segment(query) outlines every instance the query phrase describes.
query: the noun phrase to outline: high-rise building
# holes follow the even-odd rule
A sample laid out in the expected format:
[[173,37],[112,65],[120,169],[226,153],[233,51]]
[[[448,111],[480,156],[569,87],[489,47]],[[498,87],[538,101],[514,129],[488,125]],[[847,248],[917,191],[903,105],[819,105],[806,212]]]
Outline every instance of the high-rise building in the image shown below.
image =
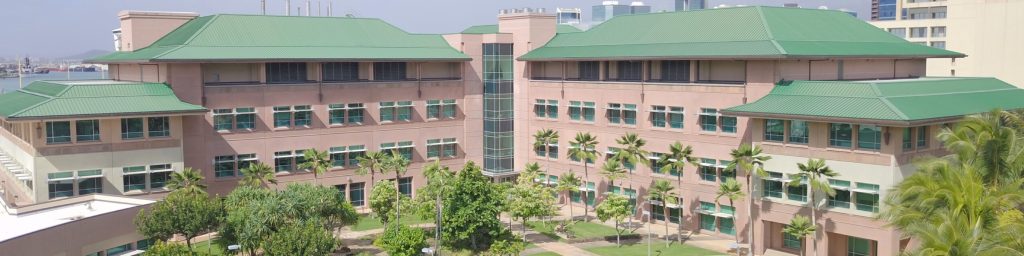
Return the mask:
[[599,23],[609,20],[616,16],[634,14],[651,13],[651,7],[646,5],[642,2],[638,1],[634,1],[628,5],[622,4],[618,1],[605,1],[600,5],[596,5],[592,7],[592,22]]
[[707,0],[675,0],[675,11],[689,11],[694,10],[707,9],[708,5]]
[[582,18],[582,13],[581,9],[577,8],[556,8],[556,19],[557,24],[572,25],[576,25],[581,24]]
[[954,0],[942,1],[920,0],[874,0],[872,5],[892,7],[880,8],[879,15],[873,15],[872,24],[895,35],[911,42],[943,49],[947,49],[967,54],[965,58],[929,60],[927,75],[932,76],[972,76],[995,77],[1017,85],[1024,85],[1024,72],[1020,72],[1020,66],[1011,60],[1024,58],[1024,53],[1017,44],[1024,41],[1024,33],[1020,33],[1019,25],[1024,23],[1024,1],[983,0]]
[[[585,179],[580,192],[566,194],[566,203],[594,206],[610,193],[629,197],[636,208],[652,213],[650,219],[726,239],[737,237],[757,254],[811,252],[811,245],[781,231],[796,213],[807,212],[810,204],[820,205],[818,251],[852,255],[898,255],[909,243],[899,231],[875,218],[890,188],[914,172],[913,159],[947,154],[936,137],[941,129],[966,115],[994,109],[1024,109],[1024,90],[994,78],[924,78],[929,59],[963,58],[961,53],[907,42],[840,11],[770,7],[737,7],[711,10],[634,15],[609,20],[595,29],[580,31],[557,23],[557,15],[528,10],[502,11],[495,25],[474,26],[459,33],[440,35],[410,34],[379,19],[238,15],[168,18],[180,14],[126,13],[121,16],[124,50],[88,61],[110,65],[110,81],[37,82],[19,91],[0,95],[0,121],[0,159],[5,201],[19,200],[18,207],[97,194],[157,198],[165,194],[166,175],[190,167],[201,170],[211,194],[226,194],[239,184],[240,170],[258,161],[272,166],[281,185],[314,181],[314,174],[300,167],[307,149],[328,151],[333,167],[315,181],[334,188],[356,208],[367,209],[367,194],[375,182],[389,182],[358,174],[358,158],[370,150],[399,155],[412,161],[404,177],[391,177],[403,194],[412,197],[425,182],[422,167],[435,161],[452,168],[475,162],[494,181],[510,181],[527,163],[538,163],[547,172],[536,179],[554,182],[569,172]],[[631,132],[644,139],[647,155],[622,162],[629,175],[612,185],[597,177],[594,166],[615,158],[624,147],[616,140]],[[824,159],[839,176],[828,181],[837,192],[831,197],[812,192],[794,177],[798,164],[814,158]],[[731,151],[744,145],[758,145],[771,160],[764,163],[769,175],[755,178],[730,168]],[[715,194],[721,183],[733,179],[752,185],[748,200],[734,205],[717,201]],[[646,190],[657,180],[672,181],[677,198],[645,198]],[[662,168],[661,156],[672,155],[694,164],[676,169]],[[580,132],[596,136],[597,145],[583,149],[572,141]],[[567,154],[575,148],[596,153],[596,159],[577,159]],[[547,129],[560,135],[540,142],[532,135]]]

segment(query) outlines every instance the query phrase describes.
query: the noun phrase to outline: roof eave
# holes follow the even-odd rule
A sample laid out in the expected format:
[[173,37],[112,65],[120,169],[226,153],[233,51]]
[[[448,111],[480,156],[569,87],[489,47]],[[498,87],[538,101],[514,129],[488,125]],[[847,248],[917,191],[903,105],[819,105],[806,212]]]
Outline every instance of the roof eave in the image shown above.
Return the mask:
[[610,60],[614,61],[619,60],[675,60],[682,59],[699,60],[703,59],[718,60],[772,60],[795,59],[856,59],[873,58],[871,59],[886,58],[902,59],[911,58],[962,58],[968,56],[963,54],[957,55],[805,55],[783,54],[774,54],[772,55],[722,55],[716,56],[712,55],[704,56],[642,56],[635,57],[625,56],[589,57],[578,57],[535,58],[524,56],[516,59],[520,61],[601,61]]
[[63,115],[41,116],[17,117],[19,116],[9,117],[4,117],[5,120],[13,122],[26,121],[40,121],[51,120],[74,119],[99,118],[102,117],[114,117],[123,118],[138,117],[153,116],[157,115],[162,116],[180,116],[205,115],[209,110],[205,108],[196,110],[172,111],[139,112],[129,113],[94,114],[74,115]]
[[939,124],[953,122],[962,119],[964,116],[956,116],[933,118],[925,119],[903,120],[876,119],[843,117],[821,116],[799,115],[790,114],[774,113],[735,111],[727,110],[720,111],[724,115],[739,116],[755,118],[770,119],[790,119],[812,121],[823,122],[842,123],[876,124],[878,125],[904,127],[909,127],[925,125]]

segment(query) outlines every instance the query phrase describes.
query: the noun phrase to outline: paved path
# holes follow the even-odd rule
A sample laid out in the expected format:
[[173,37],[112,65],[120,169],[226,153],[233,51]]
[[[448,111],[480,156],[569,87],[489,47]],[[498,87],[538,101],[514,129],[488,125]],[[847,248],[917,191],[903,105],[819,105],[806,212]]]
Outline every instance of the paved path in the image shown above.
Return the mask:
[[540,248],[542,248],[547,251],[557,253],[561,255],[571,255],[575,256],[580,255],[596,255],[580,248],[575,246],[560,242],[546,242],[542,243],[535,243]]

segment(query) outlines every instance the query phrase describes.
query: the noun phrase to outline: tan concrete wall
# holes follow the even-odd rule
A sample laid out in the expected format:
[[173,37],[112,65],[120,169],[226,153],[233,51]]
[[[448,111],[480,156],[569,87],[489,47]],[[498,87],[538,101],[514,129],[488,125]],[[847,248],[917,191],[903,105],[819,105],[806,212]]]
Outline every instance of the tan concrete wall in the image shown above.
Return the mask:
[[198,15],[194,13],[144,12],[146,11],[123,11],[118,14],[120,19],[121,37],[121,47],[122,51],[132,51],[144,48]]
[[[136,195],[141,193],[125,194],[123,190],[123,167],[146,166],[157,164],[171,164],[174,171],[180,171],[185,167],[182,156],[183,148],[179,147],[174,147],[124,151],[118,151],[39,157],[35,158],[35,179],[37,183],[34,195],[37,203],[52,200],[48,198],[47,174],[56,172],[90,170],[103,170],[103,194],[124,195]],[[142,194],[165,191],[162,189],[151,191],[142,191]],[[75,196],[78,191],[78,185],[76,180],[74,187]]]

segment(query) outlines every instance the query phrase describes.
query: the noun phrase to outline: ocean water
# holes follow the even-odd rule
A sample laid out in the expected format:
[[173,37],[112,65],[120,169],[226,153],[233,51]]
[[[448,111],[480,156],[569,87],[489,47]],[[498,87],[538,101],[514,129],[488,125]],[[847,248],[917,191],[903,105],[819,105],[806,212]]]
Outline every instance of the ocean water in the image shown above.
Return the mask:
[[[29,85],[31,82],[41,80],[68,80],[69,73],[65,72],[51,72],[47,74],[26,74],[23,78],[23,82],[25,86]],[[81,80],[102,79],[104,72],[70,72],[70,80]],[[7,92],[13,91],[19,89],[19,82],[17,77],[13,78],[0,78],[0,91]]]

